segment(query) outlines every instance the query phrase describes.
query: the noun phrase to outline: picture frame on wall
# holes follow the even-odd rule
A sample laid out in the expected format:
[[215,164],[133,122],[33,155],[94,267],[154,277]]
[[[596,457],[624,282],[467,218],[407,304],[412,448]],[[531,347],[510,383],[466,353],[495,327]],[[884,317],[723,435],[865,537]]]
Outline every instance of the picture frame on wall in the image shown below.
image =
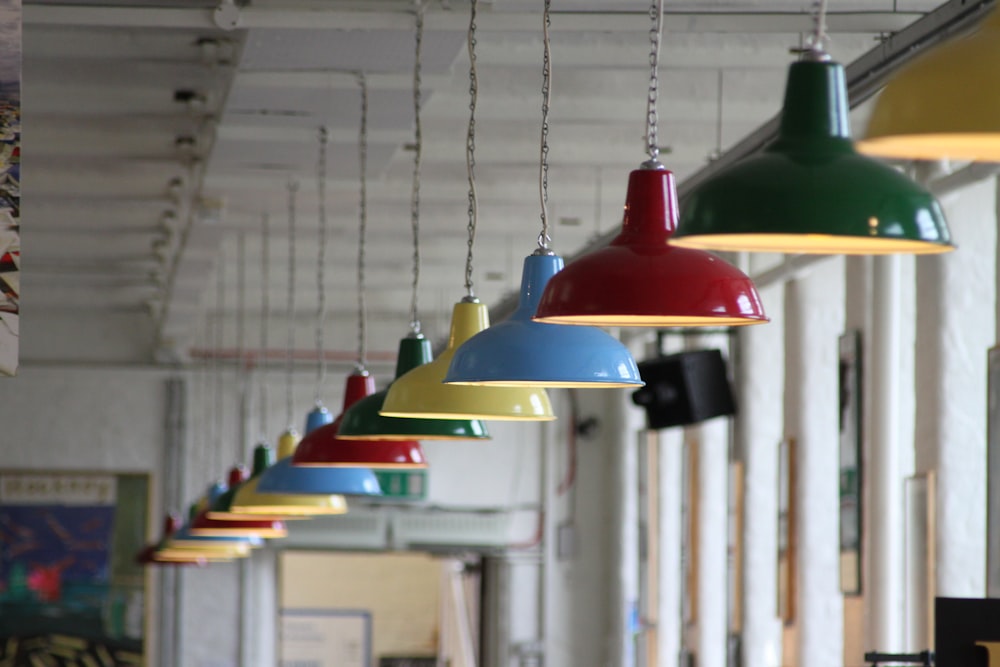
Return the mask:
[[134,559],[149,538],[150,475],[143,473],[118,473],[0,470],[0,664],[24,665],[89,664],[110,665],[145,664],[145,640],[147,633],[147,570]]
[[839,358],[838,388],[839,404],[839,578],[841,592],[846,595],[860,595],[862,591],[862,484],[863,473],[862,396],[862,349],[860,331],[852,330],[841,335],[838,342]]

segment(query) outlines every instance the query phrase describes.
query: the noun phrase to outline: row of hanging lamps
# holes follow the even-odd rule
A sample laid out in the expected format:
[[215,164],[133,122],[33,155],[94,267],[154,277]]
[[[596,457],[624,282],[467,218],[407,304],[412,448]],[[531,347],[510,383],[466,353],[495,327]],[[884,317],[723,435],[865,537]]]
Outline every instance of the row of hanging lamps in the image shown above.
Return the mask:
[[869,122],[865,138],[858,143],[858,150],[871,155],[892,158],[934,160],[947,158],[1000,163],[1000,63],[1000,9],[994,9],[973,34],[948,41],[908,64],[890,80],[876,101]]
[[[337,436],[343,439],[370,440],[376,439],[429,440],[484,440],[490,437],[484,422],[476,419],[399,418],[381,415],[389,387],[360,400],[344,412]],[[394,381],[413,369],[432,361],[431,343],[422,333],[418,309],[418,294],[420,270],[419,223],[420,205],[420,172],[422,153],[421,106],[421,58],[423,30],[423,4],[418,1],[416,11],[415,50],[413,80],[414,134],[414,163],[411,196],[411,227],[413,243],[413,262],[410,316],[410,333],[399,342]]]
[[[278,439],[278,461],[272,465],[260,476],[257,489],[261,493],[280,493],[313,495],[376,496],[382,493],[378,480],[369,468],[327,468],[303,467],[294,464],[294,457],[300,442],[299,434],[292,424],[294,400],[293,375],[295,285],[297,200],[298,186],[291,179],[288,184],[288,264],[289,268],[286,318],[288,322],[286,341],[286,415],[288,426]],[[314,426],[310,434],[324,426]]]
[[488,310],[473,293],[473,249],[478,211],[475,177],[475,114],[478,91],[478,80],[476,68],[475,39],[477,0],[472,0],[468,36],[468,48],[470,63],[470,118],[467,131],[466,152],[469,192],[468,250],[465,267],[466,296],[454,306],[447,347],[434,361],[415,368],[396,380],[389,389],[381,414],[392,417],[526,421],[542,421],[555,419],[547,393],[540,387],[459,386],[443,383],[452,359],[460,345],[489,326]]
[[851,139],[844,68],[826,54],[825,0],[821,1],[815,17],[816,27],[803,52],[803,60],[790,65],[778,138],[763,151],[723,169],[692,191],[682,214],[675,244],[704,249],[826,254],[933,254],[953,250],[942,209],[931,194],[894,168],[855,152]]
[[[365,280],[367,222],[367,143],[368,91],[366,77],[361,73],[358,78],[361,102],[361,117],[358,146],[359,154],[359,234],[357,264],[358,325],[358,359],[356,368],[346,379],[342,412],[334,421],[307,434],[299,445],[293,457],[293,465],[342,468],[350,470],[363,470],[372,475],[372,469],[405,467],[422,468],[427,465],[420,443],[415,440],[383,439],[363,441],[342,439],[337,436],[345,412],[358,401],[375,393],[375,378],[366,370],[367,344],[367,314]],[[324,265],[325,241],[319,244],[319,265]],[[319,350],[320,368],[325,365],[324,354]],[[322,279],[319,284],[321,297],[325,291]],[[321,226],[325,227],[325,216],[321,216]]]
[[456,384],[556,387],[619,387],[643,385],[636,363],[625,346],[606,332],[594,327],[571,327],[532,321],[545,286],[563,267],[563,260],[551,250],[548,228],[548,116],[551,98],[550,17],[550,0],[545,0],[543,15],[543,57],[542,114],[539,186],[542,226],[536,250],[524,260],[518,307],[509,318],[475,335],[460,346],[452,358],[445,382]]
[[[274,463],[274,450],[264,442],[269,431],[267,418],[268,408],[267,383],[262,376],[259,389],[261,443],[255,447],[251,477],[240,488],[233,500],[233,509],[243,514],[256,515],[275,515],[287,517],[305,517],[342,514],[348,511],[346,499],[341,494],[325,494],[261,493],[258,488],[261,478]],[[262,215],[261,277],[262,281],[260,347],[264,354],[268,351],[270,312],[270,304],[268,290],[270,283],[269,243],[270,239],[269,216]],[[326,136],[324,131],[321,140],[320,160],[325,162],[325,148]],[[294,438],[291,447],[284,455],[289,457],[294,451]]]
[[[187,527],[193,536],[255,536],[263,538],[282,537],[288,532],[282,522],[268,518],[262,519],[245,518],[231,521],[209,517],[209,513],[228,490],[245,481],[245,470],[238,466],[229,471],[228,484],[218,481],[210,485],[199,505],[197,514],[190,519]],[[224,341],[223,328],[225,313],[225,275],[223,262],[220,261],[217,271],[217,287],[216,305],[218,320],[215,331],[215,349],[213,362],[215,367],[214,433],[212,438],[214,450],[218,455],[220,469],[223,449],[223,383],[220,364]],[[238,308],[240,320],[237,333],[242,349],[242,308]],[[241,273],[243,263],[241,258],[239,262]],[[244,243],[240,235],[240,247]]]
[[646,117],[647,161],[630,173],[621,232],[608,246],[577,259],[550,279],[543,293],[535,315],[535,320],[560,324],[639,327],[700,326],[732,326],[767,322],[759,296],[751,280],[742,272],[720,258],[702,251],[678,247],[672,238],[677,227],[678,205],[674,176],[658,160],[657,114],[658,64],[663,0],[653,0],[650,10],[650,74]]

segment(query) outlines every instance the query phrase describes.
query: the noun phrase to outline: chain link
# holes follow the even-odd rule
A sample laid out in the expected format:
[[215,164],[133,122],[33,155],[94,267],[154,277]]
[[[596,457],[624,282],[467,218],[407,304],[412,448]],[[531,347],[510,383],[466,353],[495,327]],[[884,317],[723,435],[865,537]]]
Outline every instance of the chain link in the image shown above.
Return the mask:
[[547,253],[550,251],[551,238],[549,234],[548,203],[548,136],[549,130],[548,119],[551,95],[550,4],[550,0],[544,0],[543,21],[543,73],[542,96],[542,119],[540,148],[539,191],[541,210],[541,220],[542,228],[537,240],[539,251]]
[[294,318],[295,310],[296,221],[296,202],[299,184],[294,178],[289,180],[287,184],[288,198],[288,285],[286,301],[286,318],[287,322],[286,353],[286,419],[289,430],[293,429],[293,412],[294,398],[293,375],[295,336]]
[[212,438],[212,447],[215,454],[213,467],[222,474],[223,462],[222,450],[223,418],[224,414],[223,403],[223,383],[221,361],[224,342],[224,319],[225,289],[224,254],[220,259],[217,270],[216,301],[217,322],[215,328],[215,352],[213,356],[213,367],[215,378],[214,397],[215,415]]
[[824,60],[828,58],[826,53],[829,40],[826,17],[827,15],[827,0],[816,0],[813,4],[814,9],[813,20],[814,28],[813,33],[807,37],[805,47],[802,51],[807,56],[813,59],[820,60]]
[[260,331],[259,335],[260,347],[259,417],[260,437],[262,441],[266,441],[269,430],[267,417],[268,409],[268,383],[264,371],[266,366],[269,341],[270,311],[269,289],[270,285],[270,255],[269,251],[270,233],[270,223],[269,214],[265,213],[261,215],[261,310]]
[[410,314],[410,328],[412,333],[419,334],[421,329],[418,311],[418,292],[420,273],[419,227],[420,197],[420,172],[422,156],[421,95],[421,70],[424,17],[424,8],[421,0],[416,1],[415,52],[413,79],[413,100],[415,124],[414,145],[414,163],[411,202],[411,222],[413,242],[413,261],[412,292]]
[[318,212],[317,288],[318,292],[315,333],[315,339],[317,358],[317,371],[315,391],[315,403],[321,405],[321,391],[325,383],[326,365],[324,338],[326,307],[325,276],[325,266],[327,246],[327,226],[326,193],[328,132],[326,127],[319,127],[318,139],[317,182]]
[[647,149],[650,160],[655,161],[659,155],[657,106],[658,90],[658,67],[662,25],[663,0],[652,0],[649,12],[651,27],[649,32],[650,46],[649,62],[650,66],[650,78],[647,105],[646,123]]
[[476,28],[477,0],[471,0],[470,19],[467,39],[467,43],[470,66],[469,72],[470,84],[469,88],[470,100],[469,107],[470,113],[466,141],[466,157],[469,188],[468,199],[468,227],[467,254],[465,270],[465,288],[469,299],[474,298],[473,269],[473,252],[478,216],[478,200],[475,179],[475,120],[478,91],[478,78],[476,64]]
[[359,73],[358,80],[360,88],[361,106],[361,117],[359,135],[359,159],[360,181],[359,222],[359,242],[357,275],[358,283],[358,369],[364,371],[366,364],[367,349],[366,322],[365,267],[366,258],[365,254],[367,215],[367,154],[368,90],[366,77],[363,73]]

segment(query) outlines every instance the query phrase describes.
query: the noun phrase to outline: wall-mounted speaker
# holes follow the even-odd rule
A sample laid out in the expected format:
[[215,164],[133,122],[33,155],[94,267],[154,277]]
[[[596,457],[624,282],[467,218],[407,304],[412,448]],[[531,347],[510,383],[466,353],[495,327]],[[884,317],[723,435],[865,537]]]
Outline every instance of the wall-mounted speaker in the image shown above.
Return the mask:
[[641,362],[638,367],[645,386],[631,394],[633,402],[645,409],[649,429],[659,429],[674,426],[694,424],[716,417],[736,414],[736,408],[724,357],[719,349],[688,351]]

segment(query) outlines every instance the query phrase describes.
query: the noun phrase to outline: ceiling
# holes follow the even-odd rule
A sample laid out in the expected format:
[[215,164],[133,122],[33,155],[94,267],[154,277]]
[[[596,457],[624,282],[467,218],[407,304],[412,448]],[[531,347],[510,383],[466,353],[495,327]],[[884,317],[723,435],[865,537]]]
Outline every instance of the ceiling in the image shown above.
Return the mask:
[[[273,310],[268,345],[275,357],[285,347],[289,283],[288,184],[298,183],[294,270],[295,346],[304,360],[312,354],[318,299],[318,238],[317,159],[319,127],[327,127],[330,138],[326,186],[330,238],[323,263],[326,298],[324,346],[330,359],[349,362],[356,357],[360,99],[357,73],[364,72],[369,92],[366,274],[369,358],[375,363],[390,360],[409,323],[412,244],[410,222],[414,129],[412,90],[414,4],[398,0],[257,0],[238,9],[240,28],[223,31],[213,20],[216,1],[88,1],[25,3],[23,40],[24,226],[22,361],[134,364],[185,359],[216,344],[205,324],[222,322],[225,347],[241,346],[258,349],[264,291]],[[628,171],[644,160],[644,124],[649,53],[647,3],[630,0],[554,0],[552,22],[552,98],[549,140],[549,207],[554,248],[566,256],[618,223]],[[789,51],[810,28],[809,3],[799,0],[667,2],[660,70],[659,134],[663,162],[683,179],[778,112]],[[518,287],[521,258],[532,251],[540,227],[538,185],[542,50],[540,0],[481,0],[477,25],[478,102],[475,144],[479,215],[474,264],[475,292],[491,304]],[[465,145],[469,108],[466,1],[428,0],[423,44],[419,310],[425,333],[436,340],[445,335],[452,304],[463,296],[468,214]],[[830,4],[831,54],[845,64],[872,47],[879,37],[908,25],[937,4],[934,0],[847,0]],[[269,277],[262,275],[262,216],[269,216]],[[242,282],[238,263],[241,234],[246,262]],[[222,266],[223,299],[220,306],[216,270]]]

